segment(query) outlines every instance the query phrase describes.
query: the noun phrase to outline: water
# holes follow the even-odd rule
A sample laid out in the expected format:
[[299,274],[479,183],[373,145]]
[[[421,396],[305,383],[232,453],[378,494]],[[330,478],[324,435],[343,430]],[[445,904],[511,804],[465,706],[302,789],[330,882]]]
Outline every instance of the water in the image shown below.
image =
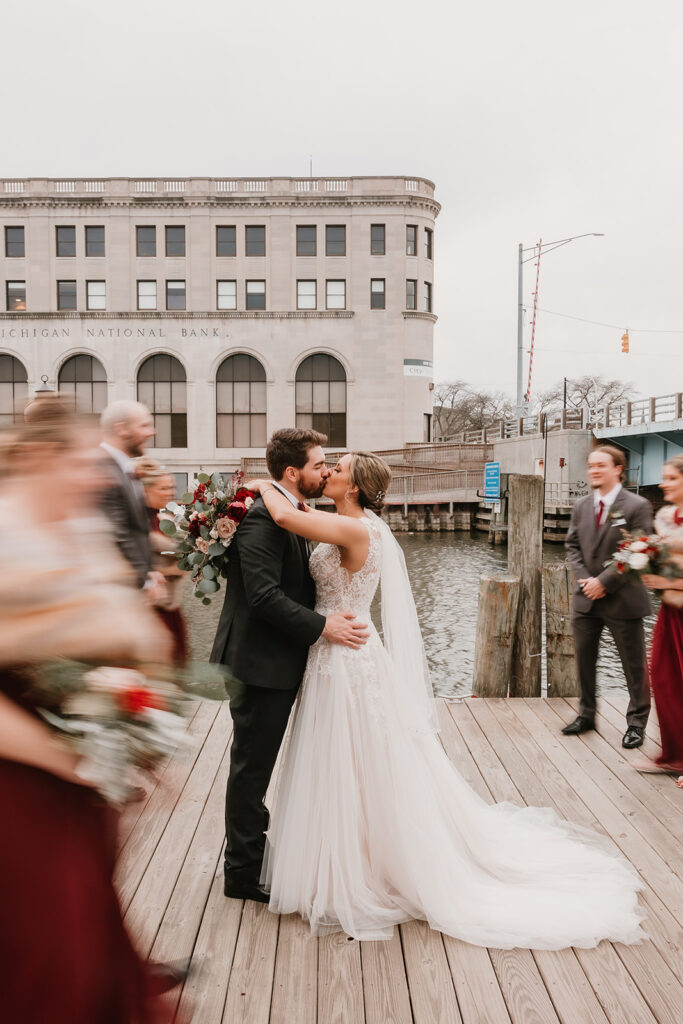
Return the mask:
[[[479,580],[482,575],[507,571],[507,547],[492,547],[484,536],[456,533],[396,534],[405,554],[435,691],[438,695],[465,695],[471,692],[475,644]],[[222,604],[222,594],[207,608],[188,591],[185,603],[193,657],[202,660],[208,658]],[[625,688],[619,657],[611,637],[606,631],[603,636],[598,663],[598,686],[604,688]],[[544,559],[548,562],[564,562],[564,549],[561,545],[544,544]],[[373,610],[373,619],[379,627],[379,609],[376,601]],[[648,636],[654,621],[653,617],[645,621]]]

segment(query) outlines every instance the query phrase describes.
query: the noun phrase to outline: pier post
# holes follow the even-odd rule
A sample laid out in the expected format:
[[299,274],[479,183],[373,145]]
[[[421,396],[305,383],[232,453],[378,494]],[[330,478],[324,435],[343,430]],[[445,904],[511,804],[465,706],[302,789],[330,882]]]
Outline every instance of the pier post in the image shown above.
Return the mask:
[[512,576],[498,577],[482,576],[480,580],[473,680],[473,694],[482,697],[507,697],[511,677],[513,650],[520,591],[520,578]]
[[541,697],[542,583],[543,478],[536,475],[513,475],[509,476],[508,547],[509,573],[520,578],[521,586],[510,685],[510,696]]
[[547,697],[573,697],[580,696],[580,691],[571,621],[571,607],[573,583],[570,568],[565,564],[557,564],[543,566],[543,583],[545,599],[546,627]]

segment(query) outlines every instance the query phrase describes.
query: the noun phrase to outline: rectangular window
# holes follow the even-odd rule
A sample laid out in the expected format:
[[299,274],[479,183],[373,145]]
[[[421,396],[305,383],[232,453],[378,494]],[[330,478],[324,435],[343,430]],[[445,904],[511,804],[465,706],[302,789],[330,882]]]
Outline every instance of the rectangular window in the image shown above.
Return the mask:
[[407,279],[406,282],[406,310],[417,310],[417,280]]
[[296,231],[296,256],[317,256],[317,229],[315,225],[306,225],[304,226],[297,226]]
[[25,235],[24,226],[18,227],[5,227],[5,254],[7,258],[25,257]]
[[232,280],[219,280],[217,283],[217,310],[235,310],[237,307],[236,281]]
[[433,255],[433,232],[429,229],[425,229],[424,254],[426,259],[432,260]]
[[139,257],[152,257],[156,256],[156,226],[136,226],[136,255]]
[[138,310],[155,310],[157,307],[157,282],[154,280],[139,280],[137,283],[137,306]]
[[216,255],[220,257],[232,257],[236,256],[236,226],[217,226],[216,231]]
[[87,257],[105,257],[105,230],[104,226],[85,226],[85,252]]
[[106,285],[105,281],[86,281],[86,308],[89,310],[102,310],[106,309]]
[[26,285],[25,281],[6,281],[6,307],[7,311],[26,311]]
[[326,309],[346,309],[346,280],[326,280]]
[[432,284],[425,281],[424,290],[424,310],[427,312],[432,312]]
[[314,280],[299,280],[297,283],[297,309],[317,309],[317,282]]
[[385,309],[385,279],[371,279],[371,309]]
[[266,231],[265,226],[256,226],[248,225],[245,229],[246,256],[265,256],[266,252],[266,242],[265,237]]
[[371,254],[376,255],[385,255],[385,224],[373,224],[371,227]]
[[246,310],[263,310],[266,308],[265,299],[265,280],[246,281]]
[[166,254],[167,257],[185,257],[185,226],[165,226]]
[[418,230],[416,225],[406,225],[406,255],[413,256],[417,256],[417,232]]
[[326,225],[326,256],[346,256],[346,229],[345,225]]
[[169,310],[184,310],[186,307],[186,282],[183,280],[166,280],[166,308]]
[[56,226],[56,253],[57,257],[75,257],[76,253],[76,231],[74,226]]
[[57,306],[58,310],[77,310],[77,289],[75,280],[62,280],[57,282]]

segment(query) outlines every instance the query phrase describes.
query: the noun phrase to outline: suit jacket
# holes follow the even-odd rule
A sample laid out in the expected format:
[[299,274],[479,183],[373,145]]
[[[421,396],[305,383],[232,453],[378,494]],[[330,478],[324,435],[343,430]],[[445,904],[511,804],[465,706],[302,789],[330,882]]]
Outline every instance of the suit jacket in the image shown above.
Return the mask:
[[261,498],[257,498],[238,528],[229,550],[225,598],[210,661],[226,664],[235,678],[245,684],[276,689],[291,689],[299,686],[303,676],[309,647],[320,637],[325,625],[325,617],[315,612],[315,585],[308,568],[308,554],[305,540],[281,528],[274,522]]
[[116,461],[107,453],[103,451],[102,465],[111,483],[100,499],[100,508],[111,525],[116,543],[123,555],[130,564],[135,574],[137,586],[142,589],[151,566],[152,558],[149,517],[142,495]]
[[[570,527],[565,544],[575,583],[573,595],[574,612],[589,613],[595,603],[605,615],[613,618],[630,619],[642,618],[651,612],[651,604],[648,592],[644,585],[630,576],[621,575],[613,568],[605,569],[605,562],[611,559],[624,532],[651,534],[653,530],[651,505],[647,500],[622,488],[608,511],[606,520],[599,529],[595,520],[594,497],[592,493],[574,503]],[[596,576],[607,592],[605,597],[595,602],[584,595],[576,581]],[[626,522],[617,525],[619,518]]]

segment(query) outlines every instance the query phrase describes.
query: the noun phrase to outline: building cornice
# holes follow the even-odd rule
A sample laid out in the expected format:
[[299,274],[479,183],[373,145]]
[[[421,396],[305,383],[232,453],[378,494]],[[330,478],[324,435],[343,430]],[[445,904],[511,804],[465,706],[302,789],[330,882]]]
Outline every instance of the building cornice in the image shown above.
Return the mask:
[[0,312],[0,321],[62,320],[67,321],[84,320],[207,320],[223,320],[246,319],[266,320],[281,319],[289,320],[322,319],[350,319],[356,314],[351,310],[327,311],[213,311],[202,312],[140,311],[118,312],[97,311],[69,312],[60,311],[50,312]]
[[438,317],[436,314],[428,312],[416,311],[404,311],[403,314],[404,319],[420,319],[427,320],[433,323],[437,323]]
[[192,197],[154,196],[131,196],[116,198],[97,196],[22,196],[0,195],[0,208],[15,209],[55,209],[63,211],[89,209],[103,210],[107,209],[156,210],[190,210],[199,208],[259,210],[291,208],[304,209],[340,209],[374,207],[378,206],[428,210],[436,219],[442,207],[436,200],[419,194],[402,196],[365,196],[306,195],[249,197],[219,196]]

